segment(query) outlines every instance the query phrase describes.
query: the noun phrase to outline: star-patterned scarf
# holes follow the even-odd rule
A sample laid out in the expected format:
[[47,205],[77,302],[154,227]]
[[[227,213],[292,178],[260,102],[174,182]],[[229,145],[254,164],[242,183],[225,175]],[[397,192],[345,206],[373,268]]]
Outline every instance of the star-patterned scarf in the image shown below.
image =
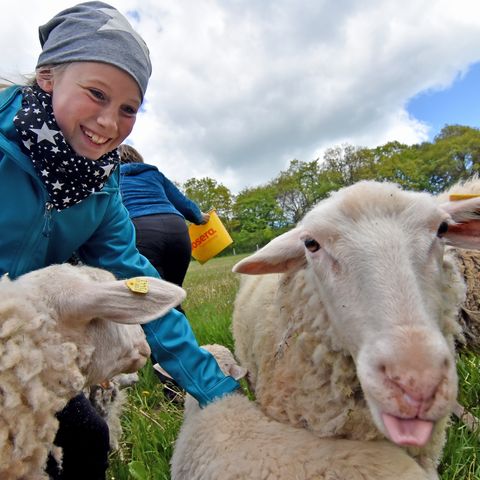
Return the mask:
[[78,203],[94,192],[100,191],[111,174],[117,166],[119,161],[117,150],[104,155],[97,160],[90,160],[83,156],[77,155],[66,141],[55,119],[53,112],[51,94],[44,92],[38,85],[22,88],[23,99],[21,107],[14,119],[14,124],[22,140],[22,148],[32,160],[36,173],[45,186],[55,209],[60,211]]

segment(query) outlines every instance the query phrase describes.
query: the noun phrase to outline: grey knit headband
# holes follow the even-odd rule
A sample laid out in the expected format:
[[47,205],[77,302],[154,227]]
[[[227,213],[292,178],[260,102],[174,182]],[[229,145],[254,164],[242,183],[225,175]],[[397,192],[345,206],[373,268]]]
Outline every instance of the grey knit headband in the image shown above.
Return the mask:
[[138,84],[143,98],[152,70],[148,49],[145,43],[123,15],[117,10],[104,2],[92,1],[79,4],[73,7],[63,10],[44,25],[39,27],[40,42],[43,49],[38,60],[37,67],[48,65],[79,61],[96,61],[113,65],[123,70],[132,76]]

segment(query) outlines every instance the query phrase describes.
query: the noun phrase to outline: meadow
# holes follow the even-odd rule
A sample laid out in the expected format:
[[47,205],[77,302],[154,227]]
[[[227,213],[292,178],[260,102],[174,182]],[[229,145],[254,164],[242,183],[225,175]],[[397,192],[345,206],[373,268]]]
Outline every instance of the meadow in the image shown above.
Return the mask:
[[[175,439],[182,420],[181,396],[172,401],[154,375],[152,366],[149,362],[140,373],[140,382],[135,386],[129,388],[128,401],[122,421],[124,431],[119,450],[111,454],[108,480],[170,480],[169,463]],[[184,286],[188,296],[183,305],[195,333],[200,344],[219,343],[232,348],[233,342],[230,327],[233,304],[239,281],[238,275],[231,273],[232,266],[244,256],[218,257],[202,265],[195,262],[191,263]],[[453,417],[442,462],[439,469],[442,480],[480,480],[480,437],[470,431],[460,422]],[[480,358],[473,354],[460,354],[458,360],[458,369],[460,380],[459,401],[480,417]]]

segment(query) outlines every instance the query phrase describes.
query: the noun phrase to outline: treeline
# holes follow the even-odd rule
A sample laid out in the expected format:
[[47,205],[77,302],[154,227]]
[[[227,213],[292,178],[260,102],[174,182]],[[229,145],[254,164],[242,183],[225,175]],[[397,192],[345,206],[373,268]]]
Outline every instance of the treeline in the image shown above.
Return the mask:
[[187,196],[196,201],[203,211],[214,205],[235,242],[225,253],[231,253],[234,247],[236,253],[250,252],[264,245],[273,238],[294,226],[312,206],[325,197],[332,191],[364,179],[395,182],[407,189],[435,193],[440,192],[459,180],[467,178],[480,170],[480,129],[458,125],[445,126],[433,142],[411,145],[407,145],[394,141],[372,149],[348,145],[337,146],[326,151],[323,157],[307,162],[292,160],[288,168],[265,185],[245,189],[237,195],[233,195],[228,188],[211,178],[189,179],[182,187]]

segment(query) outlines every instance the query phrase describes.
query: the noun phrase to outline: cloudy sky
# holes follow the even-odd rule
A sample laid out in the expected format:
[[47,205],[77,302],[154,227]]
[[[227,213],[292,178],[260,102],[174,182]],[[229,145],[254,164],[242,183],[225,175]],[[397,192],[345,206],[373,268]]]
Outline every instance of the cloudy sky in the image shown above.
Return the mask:
[[[154,70],[147,93],[144,108],[129,139],[149,163],[155,164],[174,181],[183,182],[189,178],[208,176],[229,187],[233,192],[270,181],[295,158],[306,161],[319,157],[325,149],[347,142],[354,145],[372,147],[394,139],[409,144],[432,139],[445,124],[458,123],[480,127],[480,0],[266,0],[111,0],[110,4],[123,12],[149,45]],[[0,75],[11,79],[20,73],[32,73],[40,50],[37,28],[59,11],[78,2],[68,0],[23,0],[2,5]]]

